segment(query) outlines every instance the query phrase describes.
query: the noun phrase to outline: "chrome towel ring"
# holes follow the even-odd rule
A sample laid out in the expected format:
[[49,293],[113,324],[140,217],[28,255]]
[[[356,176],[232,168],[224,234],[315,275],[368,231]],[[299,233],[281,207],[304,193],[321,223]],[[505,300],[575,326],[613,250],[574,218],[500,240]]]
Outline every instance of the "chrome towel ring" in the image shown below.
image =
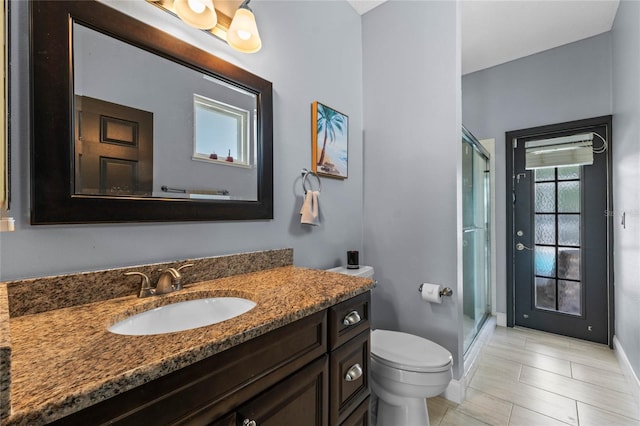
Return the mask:
[[302,184],[305,195],[309,190],[314,190],[313,187],[309,181],[309,176],[312,176],[316,178],[318,186],[317,191],[321,191],[321,181],[318,175],[315,173],[306,169],[307,168],[303,168],[301,171],[302,179]]

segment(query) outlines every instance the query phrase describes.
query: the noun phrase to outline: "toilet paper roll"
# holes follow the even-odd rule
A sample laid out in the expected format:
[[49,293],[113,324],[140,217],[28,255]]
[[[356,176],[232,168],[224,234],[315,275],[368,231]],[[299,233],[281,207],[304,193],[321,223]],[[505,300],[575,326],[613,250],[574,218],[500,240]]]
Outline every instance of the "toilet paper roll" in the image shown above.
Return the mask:
[[443,286],[439,285],[430,283],[423,283],[421,286],[421,296],[424,301],[432,303],[436,303],[438,304],[442,303],[442,297],[440,293]]

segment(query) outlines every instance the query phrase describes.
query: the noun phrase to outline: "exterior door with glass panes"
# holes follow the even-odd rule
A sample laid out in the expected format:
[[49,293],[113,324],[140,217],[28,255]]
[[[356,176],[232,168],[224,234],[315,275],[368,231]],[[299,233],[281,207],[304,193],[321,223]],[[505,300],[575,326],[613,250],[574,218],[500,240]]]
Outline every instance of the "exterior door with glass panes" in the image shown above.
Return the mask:
[[544,133],[539,130],[511,132],[506,134],[513,147],[513,211],[511,236],[514,324],[526,327],[601,343],[608,343],[611,333],[609,296],[610,292],[610,198],[609,183],[611,142],[610,116],[605,124],[567,128]]

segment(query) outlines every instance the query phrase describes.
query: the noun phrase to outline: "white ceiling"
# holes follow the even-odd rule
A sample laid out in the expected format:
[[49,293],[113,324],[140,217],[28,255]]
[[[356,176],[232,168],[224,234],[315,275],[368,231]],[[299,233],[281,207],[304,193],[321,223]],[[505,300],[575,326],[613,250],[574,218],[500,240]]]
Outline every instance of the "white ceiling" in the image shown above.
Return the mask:
[[[515,0],[463,0],[461,10],[462,42],[462,73],[466,74],[504,63],[536,53],[609,31],[612,26],[620,0],[539,0],[535,1]],[[363,14],[383,3],[386,0],[348,0],[358,13]]]

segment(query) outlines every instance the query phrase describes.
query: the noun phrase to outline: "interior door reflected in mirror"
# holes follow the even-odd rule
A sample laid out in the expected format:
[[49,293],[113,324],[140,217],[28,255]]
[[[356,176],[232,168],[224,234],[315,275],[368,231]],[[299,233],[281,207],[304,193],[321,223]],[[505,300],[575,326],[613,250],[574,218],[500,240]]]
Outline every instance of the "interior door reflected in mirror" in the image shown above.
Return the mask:
[[211,76],[136,47],[74,22],[73,29],[73,58],[75,105],[74,194],[174,198],[257,200],[256,129],[257,98],[255,94]]
[[30,1],[32,135],[32,183],[31,224],[163,221],[253,220],[273,218],[273,103],[271,83],[169,34],[130,17],[103,3],[95,1],[35,1]]

